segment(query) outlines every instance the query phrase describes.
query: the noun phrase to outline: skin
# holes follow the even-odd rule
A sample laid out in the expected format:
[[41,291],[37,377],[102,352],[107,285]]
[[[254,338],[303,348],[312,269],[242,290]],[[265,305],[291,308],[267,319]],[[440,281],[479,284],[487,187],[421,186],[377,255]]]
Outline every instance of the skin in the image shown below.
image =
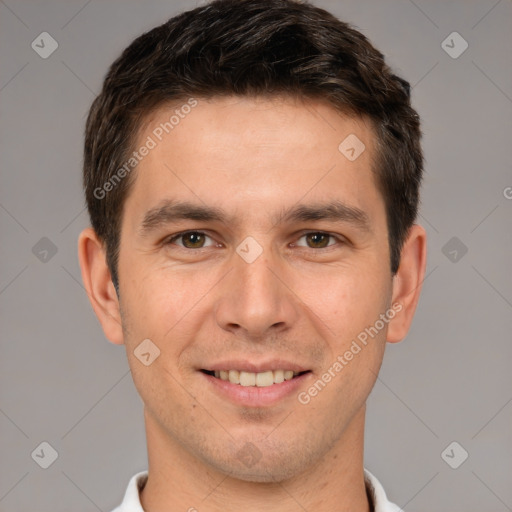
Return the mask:
[[[196,509],[202,512],[241,510],[255,512],[267,508],[279,512],[302,510],[329,511],[369,511],[363,476],[363,441],[366,400],[376,380],[387,342],[396,343],[407,335],[419,297],[426,266],[426,236],[424,228],[414,224],[403,247],[398,274],[391,276],[384,201],[376,186],[371,164],[374,153],[374,135],[370,123],[361,118],[349,118],[322,101],[228,97],[203,100],[140,162],[132,189],[126,201],[122,220],[119,265],[120,300],[116,295],[106,263],[104,246],[90,227],[79,238],[79,258],[86,290],[107,338],[114,344],[124,344],[135,384],[144,402],[150,476],[140,498],[144,509],[153,512]],[[395,303],[402,309],[307,405],[299,403],[296,392],[267,407],[244,407],[220,395],[198,370],[223,359],[237,357],[249,360],[280,357],[309,368],[299,390],[306,392],[367,327],[374,324]],[[271,217],[290,207],[336,199],[366,212],[370,226],[366,232],[352,223],[327,220],[273,224]],[[140,227],[146,212],[170,198],[223,208],[232,218],[229,222],[184,220],[162,224],[143,236]],[[356,134],[367,148],[355,161],[349,161],[337,148],[349,134]],[[141,143],[162,122],[166,122],[176,105],[161,107],[147,119],[140,132]],[[263,253],[249,265],[235,249],[249,235],[261,246]],[[159,348],[161,355],[146,367],[133,352],[148,337]],[[207,235],[203,240],[180,239],[169,242],[172,234],[199,229]],[[260,457],[248,466],[243,456],[245,443],[252,443]],[[322,231],[336,236],[320,243],[306,234]]]

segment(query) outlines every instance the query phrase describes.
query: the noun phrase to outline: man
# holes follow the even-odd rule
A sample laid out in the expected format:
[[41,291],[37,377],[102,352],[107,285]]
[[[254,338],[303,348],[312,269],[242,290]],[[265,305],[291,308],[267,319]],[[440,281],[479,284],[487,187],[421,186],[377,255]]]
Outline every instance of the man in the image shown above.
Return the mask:
[[419,118],[410,103],[408,83],[393,74],[380,54],[363,35],[318,7],[289,0],[220,0],[179,15],[135,40],[112,66],[90,112],[86,127],[84,183],[92,227],[83,231],[78,242],[80,262],[86,290],[108,340],[125,345],[134,383],[144,403],[149,469],[132,477],[119,512],[230,511],[396,511],[376,478],[362,466],[365,402],[377,378],[386,342],[395,343],[406,337],[418,301],[426,263],[426,234],[415,222],[423,164]]

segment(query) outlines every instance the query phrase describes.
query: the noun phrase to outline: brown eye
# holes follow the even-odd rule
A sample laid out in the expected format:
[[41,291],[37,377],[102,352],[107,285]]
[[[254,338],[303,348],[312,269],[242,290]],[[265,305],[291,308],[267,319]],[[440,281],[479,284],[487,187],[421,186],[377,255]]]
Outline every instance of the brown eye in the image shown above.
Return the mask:
[[204,235],[201,233],[196,232],[192,232],[186,234],[182,236],[184,246],[188,248],[195,248],[202,247],[204,243]]
[[331,236],[327,234],[321,233],[312,233],[305,236],[309,244],[311,244],[313,248],[323,248],[328,246],[329,238],[330,240]]
[[205,245],[205,240],[210,237],[203,233],[198,231],[191,231],[179,234],[169,239],[168,244],[174,244],[176,241],[181,239],[181,243],[175,244],[186,249],[200,249],[208,246]]
[[322,249],[334,245],[331,241],[337,239],[335,236],[328,233],[320,232],[312,232],[308,233],[305,233],[299,240],[306,238],[306,245],[302,244],[295,244],[301,247],[306,247],[314,249]]

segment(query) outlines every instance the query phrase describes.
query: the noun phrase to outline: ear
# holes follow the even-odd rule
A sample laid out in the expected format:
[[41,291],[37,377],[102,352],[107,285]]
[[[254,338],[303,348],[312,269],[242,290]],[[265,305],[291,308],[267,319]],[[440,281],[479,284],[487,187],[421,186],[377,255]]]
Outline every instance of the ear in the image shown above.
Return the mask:
[[408,235],[401,252],[400,264],[397,272],[393,278],[393,284],[392,303],[397,313],[393,319],[389,322],[387,334],[387,342],[394,343],[401,341],[407,335],[418,303],[425,274],[426,266],[426,232],[422,226],[415,224],[410,229]]
[[78,253],[83,283],[94,311],[100,322],[106,338],[115,344],[123,344],[124,342],[118,297],[106,262],[106,255],[103,243],[99,239],[92,228],[86,228],[81,233],[78,240]]

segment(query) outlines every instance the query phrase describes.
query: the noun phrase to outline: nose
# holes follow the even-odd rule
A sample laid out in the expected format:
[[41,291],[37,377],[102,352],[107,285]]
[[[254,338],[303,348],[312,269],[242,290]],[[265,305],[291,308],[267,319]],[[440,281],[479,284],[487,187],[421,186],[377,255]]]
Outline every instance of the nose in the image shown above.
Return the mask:
[[280,264],[277,258],[272,258],[270,250],[265,250],[256,260],[249,263],[237,254],[233,254],[233,268],[223,281],[222,288],[218,290],[215,312],[217,324],[226,331],[243,336],[254,341],[266,339],[270,336],[280,333],[290,328],[298,318],[297,300],[289,284],[284,266]]

